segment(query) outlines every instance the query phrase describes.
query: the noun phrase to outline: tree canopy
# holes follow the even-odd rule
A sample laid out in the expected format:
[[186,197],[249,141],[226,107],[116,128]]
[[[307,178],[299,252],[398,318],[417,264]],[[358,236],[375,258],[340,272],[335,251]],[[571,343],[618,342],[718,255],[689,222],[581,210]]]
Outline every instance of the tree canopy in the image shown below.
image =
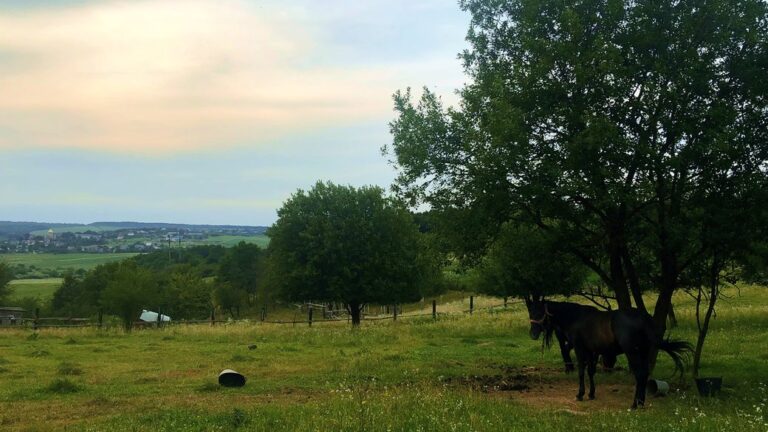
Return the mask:
[[9,283],[14,278],[13,272],[9,265],[4,262],[0,261],[0,304],[6,302],[12,292],[12,288],[11,288]]
[[239,290],[248,294],[248,298],[254,299],[259,292],[261,287],[264,274],[264,252],[258,245],[241,242],[235,246],[226,250],[226,253],[221,260],[217,273],[217,279],[228,284],[233,288]]
[[580,261],[560,248],[557,241],[534,227],[508,223],[503,225],[497,238],[489,248],[488,252],[478,267],[478,287],[480,292],[502,297],[510,296],[531,298],[557,294],[570,295],[579,291],[583,286],[587,273]]
[[354,325],[359,324],[361,308],[367,303],[390,304],[421,299],[421,290],[426,284],[435,280],[436,270],[429,265],[434,262],[424,256],[417,226],[409,212],[395,200],[383,196],[383,191],[377,187],[358,188],[318,182],[310,191],[297,191],[278,211],[278,220],[267,232],[271,240],[268,248],[269,258],[270,281],[284,298],[295,301],[334,301],[346,304]]
[[125,331],[130,331],[134,321],[138,319],[142,309],[150,309],[160,298],[157,281],[151,272],[145,269],[138,267],[129,260],[121,263],[104,288],[100,300],[105,312],[118,316],[122,320]]
[[[426,202],[436,209],[475,211],[475,225],[486,240],[476,247],[487,248],[503,223],[511,219],[522,219],[563,240],[566,248],[614,291],[620,308],[645,307],[641,293],[652,288],[660,293],[653,312],[656,325],[663,332],[673,292],[680,286],[680,276],[708,247],[697,240],[701,224],[691,223],[702,213],[703,203],[729,190],[729,204],[745,212],[759,211],[764,204],[754,199],[755,192],[765,188],[768,162],[768,81],[763,78],[768,67],[768,18],[764,1],[742,0],[731,2],[586,0],[581,2],[466,0],[460,4],[473,16],[467,39],[471,46],[462,56],[471,82],[461,89],[459,108],[445,108],[439,98],[427,89],[415,105],[409,90],[395,94],[396,119],[392,122],[393,144],[388,150],[399,173],[395,189],[413,203]],[[718,212],[718,206],[707,206],[708,211]]]

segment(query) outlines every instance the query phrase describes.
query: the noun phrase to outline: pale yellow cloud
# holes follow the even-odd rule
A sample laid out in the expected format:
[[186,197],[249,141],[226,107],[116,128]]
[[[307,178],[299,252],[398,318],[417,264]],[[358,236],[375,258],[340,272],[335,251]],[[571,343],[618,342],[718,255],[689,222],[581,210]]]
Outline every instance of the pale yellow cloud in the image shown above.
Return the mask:
[[143,1],[104,2],[69,8],[0,14],[0,55],[0,99],[0,148],[38,147],[49,148],[80,148],[145,153],[159,153],[212,148],[246,142],[267,142],[271,139],[324,126],[391,117],[390,93],[412,83],[415,76],[426,76],[415,83],[432,82],[428,75],[457,67],[454,60],[445,61],[348,67],[320,65],[307,60],[321,58],[324,47],[318,44],[317,28],[309,29],[300,11],[272,10],[234,0],[155,0]]

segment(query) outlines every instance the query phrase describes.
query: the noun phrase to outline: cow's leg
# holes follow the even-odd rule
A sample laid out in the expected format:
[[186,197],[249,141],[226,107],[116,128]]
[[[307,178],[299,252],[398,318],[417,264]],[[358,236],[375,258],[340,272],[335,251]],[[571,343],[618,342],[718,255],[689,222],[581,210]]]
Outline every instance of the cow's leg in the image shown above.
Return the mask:
[[594,376],[596,371],[597,357],[596,355],[592,355],[589,360],[588,369],[590,387],[589,396],[588,394],[590,400],[595,399],[595,389]]
[[588,357],[586,353],[582,351],[577,347],[576,352],[578,367],[579,385],[579,389],[576,397],[578,401],[582,401],[585,393],[585,385],[584,380],[585,370],[588,361]]
[[555,333],[558,340],[561,352],[562,357],[565,365],[565,372],[568,373],[574,371],[574,366],[573,361],[570,355],[571,346],[568,340],[566,335],[560,330],[556,328]]
[[603,354],[602,357],[602,362],[603,370],[604,370],[608,372],[613,371],[613,367],[614,368],[617,361],[617,356],[614,354]]
[[636,351],[632,353],[627,353],[627,357],[634,376],[635,376],[636,383],[634,399],[631,408],[635,409],[644,405],[646,389],[649,373],[649,360],[645,353]]

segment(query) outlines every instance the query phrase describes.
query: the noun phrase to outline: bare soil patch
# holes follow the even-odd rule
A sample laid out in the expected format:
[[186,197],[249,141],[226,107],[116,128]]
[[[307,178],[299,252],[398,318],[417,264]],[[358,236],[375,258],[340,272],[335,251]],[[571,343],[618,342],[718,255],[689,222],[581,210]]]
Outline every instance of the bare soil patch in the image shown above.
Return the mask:
[[[596,400],[576,401],[576,395],[578,388],[578,377],[576,373],[566,374],[560,369],[532,367],[517,367],[502,365],[489,365],[500,372],[494,374],[461,376],[444,378],[442,382],[454,386],[463,386],[486,393],[493,397],[507,398],[535,408],[586,414],[587,412],[625,410],[631,405],[634,394],[634,380],[630,375],[621,383],[600,381],[601,374],[596,375]],[[650,407],[654,402],[654,397],[648,396],[645,406]]]

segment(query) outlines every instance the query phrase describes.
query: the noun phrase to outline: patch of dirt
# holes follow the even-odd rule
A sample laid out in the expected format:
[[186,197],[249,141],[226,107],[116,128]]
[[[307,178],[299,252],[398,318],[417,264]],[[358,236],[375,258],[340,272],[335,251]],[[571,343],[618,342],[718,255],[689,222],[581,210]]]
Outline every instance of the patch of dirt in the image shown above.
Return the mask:
[[[510,399],[535,408],[581,414],[597,411],[611,411],[624,410],[630,407],[634,393],[634,381],[631,376],[626,376],[626,382],[619,383],[611,382],[601,382],[600,375],[596,375],[596,399],[592,400],[576,401],[576,395],[578,388],[578,375],[574,373],[565,375],[561,369],[534,367],[516,367],[500,364],[488,365],[499,370],[498,374],[449,377],[441,380],[448,385],[465,386],[477,391],[487,393],[492,397]],[[646,400],[646,407],[653,406],[654,398],[649,395]],[[589,386],[588,380],[586,383],[588,392]]]
[[448,377],[442,380],[444,383],[470,387],[476,390],[486,392],[526,391],[531,388],[528,383],[528,377],[523,374],[499,374],[495,375],[480,375],[453,377]]
[[[562,410],[573,413],[584,413],[592,411],[614,411],[626,409],[631,405],[634,394],[634,384],[602,384],[596,381],[596,400],[591,400],[577,401],[575,396],[578,390],[578,378],[571,374],[567,380],[561,380],[543,385],[533,385],[530,391],[515,398],[525,404],[538,409],[552,409],[558,411]],[[648,398],[645,405],[649,406],[654,402]]]

